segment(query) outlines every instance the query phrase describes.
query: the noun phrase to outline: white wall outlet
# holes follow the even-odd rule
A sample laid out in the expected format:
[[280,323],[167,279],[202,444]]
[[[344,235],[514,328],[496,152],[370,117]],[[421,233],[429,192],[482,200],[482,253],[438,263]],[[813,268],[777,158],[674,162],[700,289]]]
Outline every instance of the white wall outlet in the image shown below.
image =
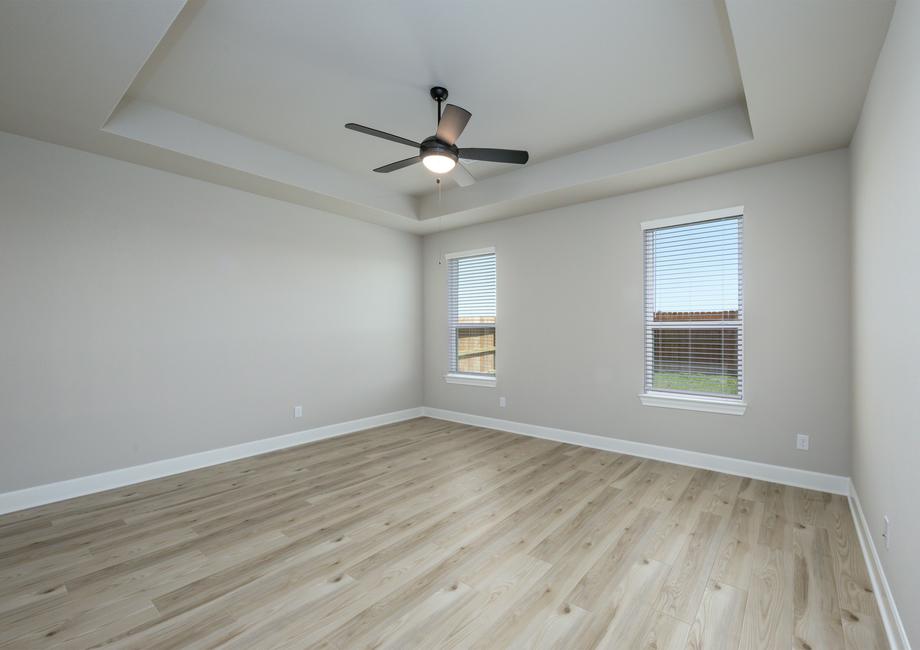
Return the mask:
[[801,450],[809,450],[809,434],[797,434],[796,441],[796,449]]
[[502,397],[499,397],[499,405],[502,409],[506,407],[506,399],[504,396],[500,396]]
[[890,521],[888,515],[883,515],[883,521],[882,536],[884,540],[885,544],[885,549],[890,548]]
[[299,405],[294,407],[294,417],[297,418],[301,418],[303,415],[303,407]]

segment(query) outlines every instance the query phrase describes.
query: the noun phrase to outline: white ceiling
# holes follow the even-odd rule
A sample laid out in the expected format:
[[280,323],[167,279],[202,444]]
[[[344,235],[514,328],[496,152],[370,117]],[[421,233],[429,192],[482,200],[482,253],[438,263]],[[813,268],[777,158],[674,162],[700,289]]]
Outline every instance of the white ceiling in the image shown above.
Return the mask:
[[[415,232],[510,216],[849,144],[894,4],[886,0],[637,0],[554,3],[473,0],[457,5],[420,0],[370,2],[275,0],[269,4],[238,0],[98,0],[90,4],[63,0],[0,0],[0,129],[67,145]],[[420,166],[381,176],[371,168],[412,155],[411,149],[343,129],[349,120],[419,140],[433,133],[436,113],[427,88],[438,83],[449,87],[451,101],[474,113],[460,145],[529,149],[532,161],[523,167],[480,163],[469,167],[480,182],[463,189],[447,183],[441,196],[433,192],[433,178]]]
[[[474,113],[460,145],[529,149],[533,163],[577,151],[740,101],[742,90],[722,4],[716,0],[540,3],[529,0],[471,0],[458,5],[427,0],[371,1],[362,2],[282,0],[271,3],[271,11],[250,0],[209,0],[185,19],[181,36],[160,48],[128,95],[372,179],[372,168],[415,154],[407,148],[342,129],[345,122],[358,122],[420,141],[436,131],[436,106],[427,93],[432,85],[446,85],[450,100]],[[426,193],[435,190],[434,178],[420,166],[376,178],[399,192]],[[476,173],[512,169],[510,165],[472,165]]]

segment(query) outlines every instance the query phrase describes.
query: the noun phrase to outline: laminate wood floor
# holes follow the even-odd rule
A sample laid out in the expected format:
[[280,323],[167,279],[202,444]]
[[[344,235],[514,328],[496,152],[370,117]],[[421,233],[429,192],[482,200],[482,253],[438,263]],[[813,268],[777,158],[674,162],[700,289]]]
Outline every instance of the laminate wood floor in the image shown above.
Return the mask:
[[422,418],[0,517],[0,647],[252,648],[495,648],[526,647],[655,649],[739,648],[862,649],[887,647],[846,499],[838,496],[430,419]]

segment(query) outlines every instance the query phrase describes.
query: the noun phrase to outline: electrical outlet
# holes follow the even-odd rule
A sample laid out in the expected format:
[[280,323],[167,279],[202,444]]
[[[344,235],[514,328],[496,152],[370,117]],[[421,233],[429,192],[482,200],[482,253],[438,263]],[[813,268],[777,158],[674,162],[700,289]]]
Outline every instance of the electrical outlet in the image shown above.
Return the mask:
[[885,541],[885,547],[886,549],[890,548],[890,521],[888,515],[883,515],[883,521],[882,536]]
[[796,441],[796,449],[801,450],[809,450],[809,434],[797,434]]
[[503,396],[502,395],[499,399],[499,405],[501,408],[505,408],[506,406],[506,398]]
[[303,414],[303,407],[299,405],[294,407],[294,417],[297,418],[301,418]]

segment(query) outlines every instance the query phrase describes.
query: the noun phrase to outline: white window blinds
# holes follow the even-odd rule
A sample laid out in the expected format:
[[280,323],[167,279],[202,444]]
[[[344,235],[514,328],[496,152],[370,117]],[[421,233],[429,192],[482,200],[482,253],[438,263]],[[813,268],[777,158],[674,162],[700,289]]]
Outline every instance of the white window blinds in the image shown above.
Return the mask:
[[670,392],[742,399],[743,392],[742,215],[656,228],[645,227],[645,392]]
[[448,272],[449,332],[449,367],[451,373],[474,375],[495,376],[496,330],[496,260],[494,249],[456,254],[447,256]]

